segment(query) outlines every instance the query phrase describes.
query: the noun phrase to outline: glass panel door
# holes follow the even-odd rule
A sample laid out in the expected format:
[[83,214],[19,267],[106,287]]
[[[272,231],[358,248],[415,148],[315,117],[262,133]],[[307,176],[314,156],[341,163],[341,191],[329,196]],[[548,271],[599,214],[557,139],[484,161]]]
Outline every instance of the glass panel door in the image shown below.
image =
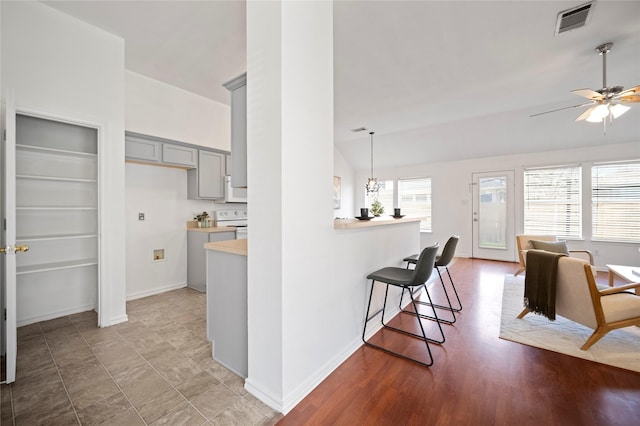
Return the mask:
[[473,257],[497,260],[514,261],[514,242],[515,238],[514,223],[514,191],[513,187],[514,171],[497,172],[473,173],[473,234],[474,238],[473,251]]

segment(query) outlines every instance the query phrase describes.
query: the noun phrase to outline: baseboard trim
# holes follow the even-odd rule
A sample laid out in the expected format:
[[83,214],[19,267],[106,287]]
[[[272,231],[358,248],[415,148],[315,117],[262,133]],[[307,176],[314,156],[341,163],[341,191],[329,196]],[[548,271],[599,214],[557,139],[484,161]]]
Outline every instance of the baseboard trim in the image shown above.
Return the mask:
[[279,399],[275,397],[269,392],[260,386],[254,383],[249,377],[245,379],[245,383],[244,387],[247,391],[267,405],[271,408],[279,412],[283,413],[283,405]]
[[128,321],[128,317],[126,314],[118,317],[112,318],[109,325],[107,326],[112,326],[121,323],[126,322]]
[[350,343],[342,352],[319,368],[306,380],[299,385],[284,398],[282,414],[286,414],[290,411],[309,394],[324,380],[344,362],[348,358],[363,345],[362,339],[358,338]]
[[187,287],[187,283],[185,281],[184,283],[180,283],[162,287],[157,287],[152,289],[139,292],[135,293],[128,294],[126,297],[126,301],[134,300],[170,291],[182,288]]
[[47,313],[27,318],[17,320],[17,327],[19,327],[43,321],[45,321],[83,312],[94,310],[96,309],[95,305],[85,305],[72,308]]

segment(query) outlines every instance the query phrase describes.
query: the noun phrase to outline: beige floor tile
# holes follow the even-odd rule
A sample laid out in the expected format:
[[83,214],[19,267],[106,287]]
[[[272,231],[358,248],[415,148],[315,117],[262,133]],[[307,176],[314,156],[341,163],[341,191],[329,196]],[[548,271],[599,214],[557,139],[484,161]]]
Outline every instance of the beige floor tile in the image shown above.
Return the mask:
[[16,376],[22,379],[28,377],[40,374],[43,370],[53,368],[55,364],[48,347],[44,341],[44,338],[40,344],[35,344],[25,348],[25,347],[18,346],[18,351],[19,355],[16,360]]
[[25,376],[21,374],[17,371],[15,382],[11,384],[12,395],[15,403],[15,399],[38,390],[39,388],[53,385],[57,383],[62,383],[57,369],[54,365],[50,367],[42,370],[36,374]]
[[244,387],[244,379],[236,375],[232,375],[232,376],[228,378],[223,381],[224,385],[226,386],[236,393],[242,396],[246,395],[248,393]]
[[10,425],[13,421],[13,411],[11,398],[10,385],[0,385],[0,425],[3,424]]
[[260,413],[266,416],[273,414],[277,414],[277,412],[260,400],[253,395],[247,392],[243,397],[245,399],[250,403],[256,407]]
[[144,373],[139,376],[136,380],[131,380],[121,385],[122,389],[134,406],[138,409],[148,402],[169,391],[175,391],[156,371],[147,369]]
[[42,336],[43,334],[39,323],[32,324],[20,327],[17,328],[17,337],[18,343],[30,338],[30,337],[35,335],[38,336]]
[[117,394],[122,393],[111,377],[107,376],[106,378],[98,379],[84,382],[83,384],[77,384],[72,388],[67,388],[74,407],[78,410],[83,409],[105,399]]
[[97,344],[114,337],[117,333],[113,327],[99,328],[95,325],[77,324],[76,327],[82,336],[85,340],[91,347]]
[[115,363],[111,366],[107,366],[107,369],[119,386],[129,386],[136,381],[148,374],[154,371],[150,364],[139,355],[136,354],[136,359],[130,358],[125,362],[119,363]]
[[146,426],[145,422],[142,419],[134,408],[129,408],[123,412],[100,423],[101,426]]
[[14,412],[16,416],[26,415],[31,412],[36,411],[46,411],[65,404],[71,404],[65,391],[62,381],[58,379],[57,381],[45,382],[33,387],[27,391],[19,392],[13,392],[13,404]]
[[66,402],[53,406],[42,407],[39,409],[34,409],[18,414],[15,418],[15,426],[61,426],[78,425],[79,423],[74,410],[70,402],[66,401]]
[[220,414],[212,419],[211,418],[211,423],[215,425],[225,426],[248,425],[257,425],[264,417],[254,406],[244,399],[238,399],[234,404],[227,408]]
[[64,316],[66,317],[62,317],[46,321],[39,322],[39,324],[43,332],[47,333],[58,328],[71,326],[72,324],[68,316]]
[[97,364],[99,361],[95,354],[87,344],[83,340],[82,344],[73,345],[73,347],[68,350],[64,350],[56,352],[52,350],[53,359],[58,366],[61,367],[72,364],[76,365],[81,364]]
[[149,424],[156,426],[157,425],[180,426],[199,426],[205,424],[207,421],[193,406],[186,401],[184,401],[177,405],[171,410],[161,417]]
[[206,372],[202,371],[196,375],[187,378],[178,384],[174,385],[179,392],[186,398],[190,400],[199,395],[207,391],[221,382]]
[[258,426],[275,426],[278,422],[280,420],[284,417],[283,414],[275,411],[273,411],[273,413],[265,416],[261,420],[257,425]]
[[233,392],[225,386],[220,384],[213,387],[206,392],[191,399],[192,404],[210,420],[212,420],[231,406],[237,401],[241,399],[241,397]]
[[[113,420],[122,414],[132,409],[131,405],[122,392],[118,392],[104,399],[98,401],[77,411],[79,419],[83,425],[97,425],[107,421],[111,421]],[[120,423],[124,425],[127,423]]]
[[168,415],[174,411],[178,405],[187,402],[183,396],[172,388],[157,395],[153,398],[138,406],[135,406],[141,416],[148,425]]
[[[78,424],[78,417],[84,425],[96,424],[125,426],[146,425],[273,424],[279,419],[276,413],[244,390],[243,380],[211,358],[211,344],[206,339],[206,295],[190,289],[181,289],[127,303],[129,322],[106,328],[97,328],[95,312],[86,312],[19,328],[18,382],[10,386],[2,386],[2,422],[11,424],[11,414],[5,407],[15,405],[17,424],[37,425]],[[9,388],[13,399],[8,402]]]

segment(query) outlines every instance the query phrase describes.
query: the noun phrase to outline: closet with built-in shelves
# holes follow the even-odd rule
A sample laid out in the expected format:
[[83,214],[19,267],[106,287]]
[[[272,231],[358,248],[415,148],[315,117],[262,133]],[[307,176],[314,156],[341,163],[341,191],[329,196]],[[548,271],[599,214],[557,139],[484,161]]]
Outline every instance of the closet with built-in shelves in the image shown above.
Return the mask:
[[98,135],[95,128],[18,114],[16,120],[16,244],[29,246],[29,251],[17,258],[17,311],[19,325],[90,310],[96,308],[98,281]]

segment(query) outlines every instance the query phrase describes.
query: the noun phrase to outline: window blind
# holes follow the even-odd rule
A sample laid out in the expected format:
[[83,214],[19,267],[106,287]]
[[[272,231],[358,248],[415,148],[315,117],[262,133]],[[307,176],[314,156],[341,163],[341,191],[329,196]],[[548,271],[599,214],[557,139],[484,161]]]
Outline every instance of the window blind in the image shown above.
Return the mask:
[[524,230],[525,234],[555,235],[562,238],[582,238],[581,177],[581,166],[565,166],[554,168],[528,169],[524,170]]
[[640,161],[624,163],[616,163],[593,165],[592,170],[592,238],[599,240],[630,242],[640,243]]
[[426,217],[421,222],[420,229],[424,231],[432,231],[432,214],[431,210],[432,206],[431,178],[413,178],[409,179],[398,179],[398,206],[402,209],[401,213],[404,215]]

